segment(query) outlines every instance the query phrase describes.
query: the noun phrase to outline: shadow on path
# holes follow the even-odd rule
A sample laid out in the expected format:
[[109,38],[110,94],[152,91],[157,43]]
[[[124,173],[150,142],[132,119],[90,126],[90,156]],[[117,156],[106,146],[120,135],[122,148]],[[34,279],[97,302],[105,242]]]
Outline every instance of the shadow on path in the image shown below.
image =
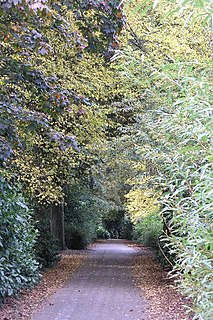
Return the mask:
[[123,320],[147,320],[145,313],[145,302],[141,296],[141,291],[135,287],[131,271],[132,259],[137,253],[136,249],[129,247],[123,240],[107,240],[96,244],[96,246],[90,249],[87,257],[83,264],[73,276],[66,286],[58,290],[47,302],[42,311],[33,316],[31,320]]

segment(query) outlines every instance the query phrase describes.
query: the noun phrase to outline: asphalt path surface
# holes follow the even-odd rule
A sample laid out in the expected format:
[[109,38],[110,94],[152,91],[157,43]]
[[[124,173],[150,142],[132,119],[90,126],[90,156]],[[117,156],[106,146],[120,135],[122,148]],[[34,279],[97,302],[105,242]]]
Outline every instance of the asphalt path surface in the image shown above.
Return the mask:
[[131,271],[131,267],[134,256],[138,254],[134,247],[129,247],[125,241],[119,240],[106,240],[94,246],[94,248],[90,249],[83,264],[76,272],[65,286],[57,291],[45,304],[42,310],[33,316],[31,320],[131,320],[147,320],[145,313],[145,309],[146,303],[141,295],[141,291],[135,286]]

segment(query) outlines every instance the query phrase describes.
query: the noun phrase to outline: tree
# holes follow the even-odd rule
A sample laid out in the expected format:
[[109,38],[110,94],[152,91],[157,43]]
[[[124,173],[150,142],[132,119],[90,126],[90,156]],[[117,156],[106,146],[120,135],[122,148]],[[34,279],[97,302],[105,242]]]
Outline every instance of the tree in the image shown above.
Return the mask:
[[[177,6],[172,15],[169,10],[174,9],[174,5],[159,3],[158,7],[152,10],[152,4],[136,3],[127,4],[127,21],[129,21],[131,38],[124,49],[124,54],[119,56],[126,58],[126,62],[120,64],[119,70],[127,76],[127,87],[134,88],[136,97],[141,106],[140,112],[135,116],[136,120],[130,131],[126,127],[125,132],[131,132],[129,139],[134,146],[140,170],[135,172],[137,178],[132,180],[134,187],[128,195],[128,205],[135,215],[141,212],[141,219],[144,212],[144,204],[149,204],[145,207],[148,212],[153,209],[147,198],[144,203],[144,194],[151,193],[151,204],[157,198],[164,224],[165,233],[160,245],[169,258],[174,257],[174,270],[179,277],[179,286],[186,295],[192,299],[196,319],[211,319],[212,315],[210,310],[211,300],[209,293],[209,286],[211,274],[211,256],[210,249],[212,241],[211,229],[212,229],[210,196],[212,185],[211,181],[212,163],[211,156],[212,114],[210,80],[210,31],[203,24],[201,17],[209,18],[210,7],[208,3],[186,2],[180,13]],[[192,14],[193,18],[190,22],[190,5],[195,5]],[[134,15],[130,16],[134,9]]]
[[[2,22],[0,31],[4,40],[1,45],[2,60],[1,77],[2,84],[1,123],[1,134],[2,166],[6,165],[7,172],[12,171],[15,176],[23,185],[25,193],[41,214],[40,204],[50,204],[50,210],[55,219],[61,216],[61,223],[56,226],[63,225],[63,210],[59,210],[64,200],[64,189],[71,179],[75,176],[86,172],[95,159],[87,146],[92,145],[97,136],[101,136],[103,121],[95,104],[91,105],[89,99],[95,103],[101,99],[108,99],[107,95],[103,93],[105,85],[111,87],[106,83],[107,77],[102,85],[98,85],[98,94],[94,96],[94,89],[86,65],[92,72],[96,69],[96,64],[100,64],[100,78],[106,77],[106,69],[102,55],[110,57],[113,50],[113,43],[124,22],[124,17],[116,14],[121,12],[116,3],[97,3],[72,1],[71,3],[37,2],[38,3],[6,2],[1,5],[0,17]],[[94,64],[92,62],[91,51],[99,53]],[[52,229],[53,233],[63,236],[63,230],[53,230],[53,222]],[[94,133],[94,127],[99,128],[100,132]],[[84,76],[80,73],[81,67],[84,67]],[[80,83],[84,77],[85,88]],[[92,31],[88,32],[88,23]],[[62,238],[59,243],[65,244]],[[82,56],[84,51],[85,60]],[[114,85],[119,82],[115,80]],[[81,152],[78,146],[81,145]],[[70,80],[75,79],[74,83]]]

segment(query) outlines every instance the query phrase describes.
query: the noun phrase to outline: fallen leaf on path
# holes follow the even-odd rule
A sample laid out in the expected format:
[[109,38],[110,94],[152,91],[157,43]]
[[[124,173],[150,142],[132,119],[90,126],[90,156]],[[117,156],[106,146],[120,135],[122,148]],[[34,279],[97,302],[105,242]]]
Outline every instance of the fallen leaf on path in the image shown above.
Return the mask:
[[[175,287],[172,279],[168,279],[167,272],[163,270],[160,264],[156,259],[153,252],[147,247],[140,246],[138,251],[138,255],[135,259],[133,266],[133,273],[136,280],[136,285],[142,290],[145,300],[149,301],[147,309],[147,313],[151,320],[190,320],[193,318],[186,314],[186,310],[184,305],[189,305],[189,301],[180,294]],[[136,244],[132,246],[137,246]]]
[[83,255],[79,254],[75,255],[72,251],[67,250],[67,251],[61,254],[61,259],[56,266],[51,269],[49,269],[43,273],[43,276],[41,281],[35,288],[31,289],[24,290],[19,294],[17,298],[11,297],[6,300],[6,303],[1,306],[0,311],[0,319],[7,320],[30,320],[33,313],[41,308],[42,305],[46,298],[56,292],[58,288],[62,287],[64,283],[70,279],[73,273],[80,265],[84,259]]

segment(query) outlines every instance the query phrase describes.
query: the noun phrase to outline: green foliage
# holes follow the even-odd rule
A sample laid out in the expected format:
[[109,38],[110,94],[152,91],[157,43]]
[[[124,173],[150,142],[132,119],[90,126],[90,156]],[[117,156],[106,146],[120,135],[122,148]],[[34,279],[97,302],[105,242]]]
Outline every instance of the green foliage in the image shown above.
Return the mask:
[[113,209],[108,212],[107,215],[104,216],[103,223],[106,229],[110,234],[110,237],[113,238],[120,238],[123,227],[124,219],[124,212],[123,210],[119,210]]
[[[1,87],[0,96],[1,101],[0,109],[5,115],[0,134],[4,139],[0,139],[1,158],[5,160],[12,154],[13,144],[19,142],[19,136],[15,129],[27,122],[31,126],[27,128],[27,132],[31,132],[33,125],[36,132],[36,125],[43,123],[43,129],[51,134],[52,130],[49,120],[54,113],[62,112],[71,103],[77,105],[85,103],[85,97],[79,96],[70,90],[64,91],[57,73],[49,76],[39,70],[43,57],[54,56],[56,60],[64,54],[63,48],[74,48],[75,52],[68,55],[69,61],[74,55],[75,60],[81,59],[83,51],[96,51],[110,57],[114,50],[119,44],[116,40],[117,36],[124,24],[125,18],[122,13],[120,5],[115,0],[108,3],[93,1],[71,1],[71,3],[64,1],[56,3],[51,1],[39,1],[35,4],[28,1],[5,1],[0,3],[0,19],[1,53],[0,76]],[[54,47],[54,39],[57,44],[59,39],[63,42],[63,46]],[[53,41],[48,37],[48,33],[53,33]],[[35,58],[41,58],[38,64]],[[7,115],[14,116],[7,119]],[[6,135],[5,129],[9,129]],[[58,95],[60,98],[55,99]]]
[[100,216],[98,200],[92,193],[88,187],[87,187],[80,184],[71,186],[67,189],[66,196],[65,219],[65,238],[67,247],[71,249],[84,249],[89,244],[96,238],[96,231],[98,223],[100,220]]
[[[162,194],[160,198],[161,212],[164,223],[166,250],[169,260],[174,259],[175,264],[174,271],[179,278],[178,284],[184,294],[191,298],[194,304],[193,309],[196,313],[195,319],[212,319],[211,305],[212,301],[211,295],[212,259],[211,249],[212,241],[212,145],[213,112],[209,70],[211,65],[207,63],[182,63],[162,66],[162,73],[158,73],[157,82],[163,80],[163,92],[159,93],[158,89],[153,88],[153,93],[163,97],[167,104],[161,105],[161,98],[155,107],[147,109],[140,119],[140,131],[143,127],[143,133],[137,138],[138,147],[142,163],[149,161],[153,163],[155,175],[150,175],[152,184],[161,190]],[[150,180],[148,185],[143,184],[143,188],[150,189]]]
[[[107,126],[107,110],[112,101],[117,101],[123,94],[120,78],[115,76],[115,69],[107,63],[115,49],[119,47],[117,36],[123,26],[125,18],[116,0],[109,3],[85,1],[82,3],[78,1],[55,3],[50,1],[40,2],[33,4],[23,1],[21,11],[19,1],[4,1],[0,6],[0,33],[1,39],[0,48],[1,52],[0,73],[0,167],[6,168],[8,178],[21,182],[23,194],[33,203],[36,210],[42,204],[54,204],[63,202],[65,195],[64,190],[66,185],[70,185],[76,177],[84,179],[90,175],[91,167],[99,161],[99,143],[104,137],[104,131]],[[105,200],[96,199],[92,193],[83,189],[75,192],[75,200],[69,194],[66,218],[70,214],[69,222],[65,223],[67,244],[71,247],[85,247],[96,235],[96,221]],[[55,242],[49,230],[51,217],[38,216],[38,227],[40,234],[35,245],[36,255],[43,267],[51,266],[55,261],[57,256]],[[73,211],[72,202],[76,204]],[[13,232],[13,225],[11,221],[11,228]]]
[[124,220],[123,227],[121,233],[121,238],[123,239],[132,240],[133,238],[134,227],[132,222],[129,216],[127,214],[124,216]]
[[171,253],[176,253],[176,264],[174,269],[179,276],[179,285],[183,292],[193,300],[197,319],[203,319],[207,320],[212,318],[211,298],[212,256],[211,248],[213,240],[212,233],[212,174],[213,170],[211,158],[212,154],[213,115],[211,86],[209,86],[210,80],[209,69],[208,65],[202,65],[202,72],[198,71],[191,72],[191,68],[188,68],[182,75],[181,80],[183,96],[174,102],[174,110],[173,115],[168,114],[164,116],[160,127],[162,135],[160,137],[159,143],[163,143],[165,147],[156,159],[156,162],[162,161],[161,170],[162,174],[158,184],[165,190],[161,199],[163,208],[162,213],[170,212],[169,237],[170,243],[169,247]]
[[142,217],[140,222],[136,223],[134,230],[134,239],[145,245],[149,246],[155,249],[158,249],[158,245],[159,237],[162,234],[163,226],[162,220],[160,216],[158,211],[153,211],[148,214],[144,217]]
[[[77,1],[56,4],[48,1],[44,4],[38,3],[38,10],[34,10],[30,3],[23,3],[23,10],[19,10],[17,2],[14,6],[7,2],[0,6],[0,27],[2,59],[0,65],[0,109],[1,113],[0,138],[0,161],[4,162],[13,155],[13,163],[7,163],[9,171],[13,171],[21,183],[28,197],[40,203],[54,203],[62,201],[64,196],[63,189],[65,185],[70,183],[70,177],[81,174],[93,163],[95,157],[92,151],[93,147],[103,135],[103,130],[106,125],[104,108],[110,101],[117,100],[122,94],[121,84],[112,67],[106,64],[105,55],[113,53],[113,43],[124,22],[121,9],[116,2],[111,0],[110,4],[85,1],[81,3]],[[9,8],[6,11],[4,5]],[[47,6],[48,10],[43,10]],[[89,30],[93,30],[91,35]]]
[[97,231],[96,229],[96,233],[97,239],[108,239],[110,238],[110,234],[108,230],[107,230],[102,226],[98,226]]
[[[127,209],[131,216],[132,221],[137,221],[137,219],[140,219],[145,216],[149,213],[155,211],[159,208],[159,204],[157,200],[159,196],[159,195],[154,189],[150,187],[148,190],[144,189],[140,189],[140,188],[137,184],[134,189],[133,186],[129,193],[125,195],[126,199],[127,199],[126,204]],[[148,179],[140,180],[140,184],[147,185],[148,183]],[[132,179],[131,184],[135,185],[136,181],[135,183]]]
[[58,252],[59,254],[58,248],[57,241],[51,233],[49,219],[45,219],[45,217],[41,219],[43,220],[39,220],[36,226],[39,232],[39,234],[36,240],[35,247],[36,260],[39,262],[41,267],[46,268],[54,266],[56,262],[58,262],[60,258],[59,257]]
[[36,237],[36,233],[33,227],[31,215],[31,212],[21,195],[17,192],[15,188],[10,186],[1,178],[0,182],[1,186],[0,191],[0,264],[0,302],[7,296],[10,296],[24,288],[35,285],[39,279],[38,264],[35,258],[33,246],[34,247]]
[[67,223],[65,225],[65,238],[66,244],[69,249],[80,250],[85,249],[90,242],[92,242],[93,238],[91,236],[91,230],[86,230],[85,226],[80,222],[76,222],[71,224]]
[[[53,83],[54,90],[51,94],[51,101],[46,97],[40,97],[40,88],[35,87],[26,89],[24,82],[17,84],[17,86],[23,88],[22,93],[29,103],[32,100],[38,110],[42,109],[39,104],[40,98],[42,103],[48,103],[48,109],[50,113],[48,119],[53,131],[51,136],[42,128],[37,128],[37,132],[29,135],[26,126],[19,127],[19,134],[22,140],[25,141],[25,150],[18,148],[16,149],[15,158],[11,165],[12,169],[18,176],[27,191],[27,195],[40,203],[47,203],[60,202],[64,196],[63,189],[64,185],[69,184],[73,176],[78,176],[83,174],[87,175],[87,170],[97,159],[96,152],[97,154],[96,145],[100,144],[100,139],[104,139],[104,129],[107,125],[107,109],[110,109],[108,105],[113,101],[121,97],[124,91],[121,86],[119,77],[115,77],[115,69],[111,66],[106,65],[104,59],[99,55],[85,53],[82,59],[77,58],[77,50],[75,46],[67,48],[66,43],[56,32],[49,31],[46,35],[54,51],[47,56],[41,56],[34,53],[32,63],[34,68],[39,68],[39,74],[45,75],[45,77],[57,79],[57,86]],[[70,98],[75,91],[76,102]],[[60,89],[57,87],[60,82]]]
[[[211,75],[209,71],[212,67],[210,60],[210,32],[209,21],[203,21],[201,17],[209,17],[210,6],[208,1],[194,6],[195,1],[180,2],[176,7],[176,3],[168,4],[162,0],[153,12],[153,3],[145,1],[130,2],[126,5],[127,15],[131,26],[129,43],[125,45],[121,63],[118,68],[127,78],[126,88],[130,87],[129,92],[134,88],[135,92],[135,97],[138,101],[135,106],[135,123],[129,128],[125,128],[126,139],[122,138],[122,150],[118,156],[119,160],[125,157],[124,167],[126,164],[126,154],[129,154],[129,173],[127,182],[133,186],[127,195],[129,211],[139,216],[141,212],[148,217],[154,204],[160,208],[164,233],[161,243],[165,254],[174,261],[174,271],[179,280],[178,284],[183,293],[193,301],[192,309],[196,314],[193,319],[212,320],[212,297],[211,293],[212,281],[212,181],[212,139],[213,117]],[[134,147],[135,153],[133,162],[132,151],[129,147],[130,142]],[[170,9],[174,9],[173,15]],[[182,5],[183,11],[179,10]],[[155,221],[151,220],[154,226]]]
[[[65,228],[67,247],[79,249],[84,248],[98,235],[107,235],[100,227],[102,221],[112,237],[131,237],[132,229],[123,207],[124,202],[134,222],[141,220],[136,226],[136,235],[141,241],[154,247],[163,224],[164,238],[161,242],[165,253],[175,258],[174,270],[179,277],[179,287],[193,301],[197,319],[208,320],[212,318],[210,291],[212,238],[212,133],[213,124],[212,95],[210,83],[210,31],[204,24],[211,15],[211,1],[155,1],[147,0],[125,1],[125,8],[128,21],[127,31],[120,35],[124,48],[112,56],[112,48],[120,49],[117,37],[125,19],[117,0],[108,2],[73,1],[74,9],[68,5],[50,3],[51,11],[35,11],[26,3],[21,11],[10,5],[8,10],[0,7],[0,27],[2,60],[0,64],[0,110],[1,114],[0,133],[0,164],[22,182],[24,192],[37,203],[61,203],[66,195]],[[3,208],[0,218],[3,222],[0,235],[2,255],[4,289],[1,296],[9,295],[30,283],[36,281],[37,264],[33,261],[32,250],[35,239],[28,210],[23,201],[10,187],[6,187],[0,204]],[[50,235],[47,222],[38,226],[42,233],[36,247],[40,261],[45,265],[55,260],[56,254],[53,240]],[[104,58],[93,49],[106,54],[115,63],[109,66]],[[155,212],[160,208],[162,221]],[[14,160],[9,163],[5,161],[12,155]],[[21,231],[26,237],[20,238]],[[100,48],[93,48],[96,43]]]

